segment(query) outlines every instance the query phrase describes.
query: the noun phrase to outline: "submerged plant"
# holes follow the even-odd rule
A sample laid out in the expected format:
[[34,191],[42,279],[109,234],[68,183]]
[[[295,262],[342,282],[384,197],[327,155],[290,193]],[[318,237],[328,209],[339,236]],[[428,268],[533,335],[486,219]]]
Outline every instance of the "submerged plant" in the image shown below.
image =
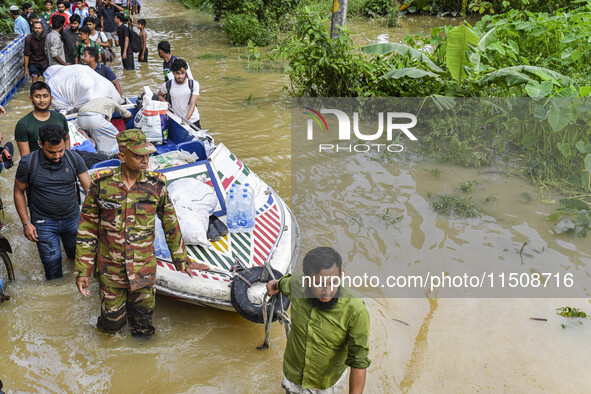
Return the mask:
[[432,175],[435,179],[439,180],[441,176],[441,173],[439,169],[435,168],[430,168],[432,169],[424,169],[424,171]]
[[[587,232],[591,230],[591,207],[585,202],[579,199],[573,198],[567,198],[559,200],[560,208],[553,214],[546,217],[546,220],[560,221],[554,225],[554,231],[558,234],[566,232],[573,232],[576,236],[585,237]],[[568,218],[561,218],[566,215]]]
[[455,194],[440,194],[432,204],[434,211],[442,215],[447,216],[455,215],[459,217],[467,218],[480,217],[481,215],[475,203],[468,198],[465,198]]
[[589,318],[586,313],[577,308],[570,307],[568,306],[564,306],[566,307],[561,307],[556,309],[558,315],[569,318]]
[[402,215],[395,217],[394,218],[392,214],[390,214],[390,210],[391,209],[387,208],[386,212],[383,216],[382,214],[382,220],[387,221],[385,222],[389,225],[392,225],[400,223],[403,220],[404,216]]

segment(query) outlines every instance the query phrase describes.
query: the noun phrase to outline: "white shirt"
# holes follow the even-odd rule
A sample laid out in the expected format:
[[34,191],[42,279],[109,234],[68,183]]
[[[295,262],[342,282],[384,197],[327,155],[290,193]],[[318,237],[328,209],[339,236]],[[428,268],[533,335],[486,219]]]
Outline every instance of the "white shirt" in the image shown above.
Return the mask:
[[[183,84],[179,85],[174,78],[171,85],[171,91],[170,93],[172,110],[178,115],[184,118],[187,116],[189,107],[188,105],[191,94],[190,89],[188,84],[189,78],[186,78]],[[189,121],[193,123],[201,119],[197,108],[196,106]],[[192,95],[199,96],[199,84],[195,79]],[[163,94],[167,95],[166,83],[164,83],[160,90]]]
[[95,34],[93,35],[89,35],[89,38],[94,41],[97,42],[97,40],[100,36],[100,40],[99,43],[103,43],[107,42],[107,38],[104,33],[97,30],[95,30]]

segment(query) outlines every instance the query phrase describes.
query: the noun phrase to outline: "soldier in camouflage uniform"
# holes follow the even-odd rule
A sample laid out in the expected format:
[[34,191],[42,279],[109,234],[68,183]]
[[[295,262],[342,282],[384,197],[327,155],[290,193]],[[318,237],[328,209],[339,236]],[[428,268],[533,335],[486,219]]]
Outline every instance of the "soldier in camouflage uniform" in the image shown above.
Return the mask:
[[96,171],[92,176],[92,182],[82,208],[78,233],[75,263],[76,284],[80,292],[87,297],[89,277],[93,272],[100,285],[101,313],[96,326],[109,333],[116,332],[129,322],[132,335],[147,337],[153,335],[152,315],[155,304],[155,292],[156,260],[154,247],[155,229],[155,215],[159,217],[162,223],[167,243],[177,270],[184,271],[192,277],[191,269],[207,269],[206,265],[193,263],[187,268],[187,254],[174,208],[167,192],[164,175],[146,171],[149,155],[157,150],[147,141],[142,131],[134,129],[121,132],[117,137],[120,150],[118,156],[122,163],[117,169]]

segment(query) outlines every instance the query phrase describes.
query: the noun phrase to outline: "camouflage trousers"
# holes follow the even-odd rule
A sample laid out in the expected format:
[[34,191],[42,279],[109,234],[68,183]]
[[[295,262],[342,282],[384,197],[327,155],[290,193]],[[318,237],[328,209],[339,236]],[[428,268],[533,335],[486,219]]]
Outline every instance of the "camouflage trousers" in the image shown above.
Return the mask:
[[155,305],[155,286],[141,288],[133,291],[128,288],[109,287],[101,284],[99,292],[101,300],[101,315],[98,320],[97,327],[108,333],[114,333],[118,331],[128,322],[130,326],[132,335],[140,337],[149,337],[156,331],[152,325],[152,316]]

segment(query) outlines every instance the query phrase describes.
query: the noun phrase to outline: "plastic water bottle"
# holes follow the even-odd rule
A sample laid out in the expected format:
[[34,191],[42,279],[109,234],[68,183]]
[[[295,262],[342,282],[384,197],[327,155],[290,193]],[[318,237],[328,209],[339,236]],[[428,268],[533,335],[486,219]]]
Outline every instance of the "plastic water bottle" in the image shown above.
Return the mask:
[[242,190],[244,191],[242,192],[248,194],[248,195],[254,202],[254,191],[252,187],[251,187],[249,183],[245,183]]
[[247,193],[243,193],[242,198],[240,202],[241,208],[241,220],[240,224],[242,232],[250,232],[254,231],[255,225],[254,199],[250,197]]
[[226,203],[227,219],[227,225],[229,232],[235,233],[236,232],[240,232],[241,230],[238,224],[239,210],[239,206],[238,202],[231,190],[228,198]]
[[245,188],[249,191],[250,199],[250,214],[252,218],[252,225],[253,231],[255,226],[256,211],[254,195],[254,191],[252,187],[251,187],[249,183],[245,183]]

